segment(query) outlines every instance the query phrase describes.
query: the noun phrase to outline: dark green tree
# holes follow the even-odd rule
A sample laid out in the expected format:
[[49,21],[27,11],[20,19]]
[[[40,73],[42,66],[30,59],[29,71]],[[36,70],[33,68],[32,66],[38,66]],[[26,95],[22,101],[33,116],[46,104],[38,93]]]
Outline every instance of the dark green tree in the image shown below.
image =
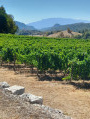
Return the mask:
[[2,5],[0,8],[0,33],[9,33],[14,34],[17,30],[18,28],[15,23],[14,20],[13,16],[6,13],[5,9]]

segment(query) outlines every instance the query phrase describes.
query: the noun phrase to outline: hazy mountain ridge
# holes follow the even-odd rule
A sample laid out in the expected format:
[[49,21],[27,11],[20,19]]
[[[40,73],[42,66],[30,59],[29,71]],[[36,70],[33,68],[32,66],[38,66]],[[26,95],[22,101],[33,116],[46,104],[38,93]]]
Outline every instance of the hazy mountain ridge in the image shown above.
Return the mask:
[[41,29],[54,26],[56,24],[64,25],[78,23],[82,22],[85,23],[90,23],[90,21],[77,19],[65,18],[47,18],[49,19],[45,19],[35,22],[33,22],[26,25],[33,26],[37,29]]
[[74,24],[61,25],[55,25],[52,27],[46,28],[41,30],[44,31],[58,31],[63,30],[61,31],[66,30],[68,29],[66,28],[70,28],[72,31],[77,32],[87,29],[88,30],[90,30],[90,23],[76,23]]
[[[66,28],[70,28],[72,31],[77,32],[87,29],[88,30],[90,30],[90,23],[79,23],[69,24],[70,22],[68,24],[64,25],[62,25],[57,23],[55,24],[51,27],[47,27],[40,30],[39,29],[35,29],[35,27],[26,25],[26,24],[16,21],[16,24],[19,28],[19,30],[26,30],[24,31],[28,30],[33,31],[33,30],[38,31],[48,32],[49,31],[61,31],[59,30],[63,31],[68,29]],[[62,23],[64,24],[66,22]],[[51,20],[52,20],[52,19],[51,18]],[[43,21],[43,20],[42,19],[42,21]],[[67,20],[67,22],[68,22],[68,21]],[[85,20],[85,22],[86,22],[86,21]],[[38,23],[38,22],[37,21],[37,23]],[[45,24],[45,26],[46,26],[46,25]]]
[[21,22],[17,21],[15,21],[16,25],[18,26],[19,30],[37,30],[32,26],[28,26],[25,24]]

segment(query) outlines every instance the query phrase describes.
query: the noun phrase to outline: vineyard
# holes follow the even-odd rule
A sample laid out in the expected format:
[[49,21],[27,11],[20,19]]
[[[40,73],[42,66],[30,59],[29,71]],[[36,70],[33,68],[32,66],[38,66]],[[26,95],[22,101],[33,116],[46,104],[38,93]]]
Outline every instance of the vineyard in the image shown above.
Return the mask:
[[44,72],[46,75],[47,71],[52,71],[57,73],[57,71],[62,72],[64,76],[63,80],[80,80],[78,79],[86,80],[90,78],[90,40],[78,39],[60,38],[62,39],[54,38],[35,37],[27,36],[22,36],[7,34],[0,34],[0,61],[2,66],[4,62],[5,63],[13,63],[14,65],[14,71],[15,69],[15,65],[18,64],[24,64],[28,66],[32,67],[32,71],[34,67],[35,68],[37,69],[37,75],[39,71]]

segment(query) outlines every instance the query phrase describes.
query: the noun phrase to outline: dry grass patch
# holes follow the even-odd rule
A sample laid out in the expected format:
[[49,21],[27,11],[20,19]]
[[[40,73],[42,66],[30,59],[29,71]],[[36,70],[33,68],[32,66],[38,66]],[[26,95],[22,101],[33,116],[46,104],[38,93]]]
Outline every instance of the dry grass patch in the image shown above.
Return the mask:
[[[90,82],[85,82],[87,83],[89,88],[86,89],[82,87],[79,90],[78,86],[80,86],[81,82],[73,82],[72,84],[68,84],[60,81],[39,81],[35,75],[33,76],[31,76],[25,73],[16,75],[14,71],[10,70],[9,70],[6,68],[0,68],[0,82],[5,81],[9,83],[11,85],[20,85],[25,87],[26,91],[26,92],[31,93],[38,96],[43,96],[44,100],[44,105],[47,105],[52,107],[53,108],[59,109],[63,111],[65,114],[70,116],[74,118],[75,119],[89,119],[90,117],[90,88],[89,86]],[[1,108],[0,110],[2,110]]]

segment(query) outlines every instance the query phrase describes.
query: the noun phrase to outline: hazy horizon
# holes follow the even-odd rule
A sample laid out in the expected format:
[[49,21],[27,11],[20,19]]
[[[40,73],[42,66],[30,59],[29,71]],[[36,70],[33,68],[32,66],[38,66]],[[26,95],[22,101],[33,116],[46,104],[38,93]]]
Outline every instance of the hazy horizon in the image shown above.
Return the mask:
[[38,0],[40,1],[34,0],[29,0],[25,1],[19,0],[0,0],[0,6],[3,5],[5,7],[6,11],[8,14],[12,14],[14,16],[14,20],[17,21],[18,21],[22,22],[26,24],[42,20],[42,19],[53,18],[66,18],[77,19],[90,21],[90,8],[89,10],[90,1],[88,0],[85,1],[79,0],[80,1],[76,0],[48,0],[49,1],[45,0]]

